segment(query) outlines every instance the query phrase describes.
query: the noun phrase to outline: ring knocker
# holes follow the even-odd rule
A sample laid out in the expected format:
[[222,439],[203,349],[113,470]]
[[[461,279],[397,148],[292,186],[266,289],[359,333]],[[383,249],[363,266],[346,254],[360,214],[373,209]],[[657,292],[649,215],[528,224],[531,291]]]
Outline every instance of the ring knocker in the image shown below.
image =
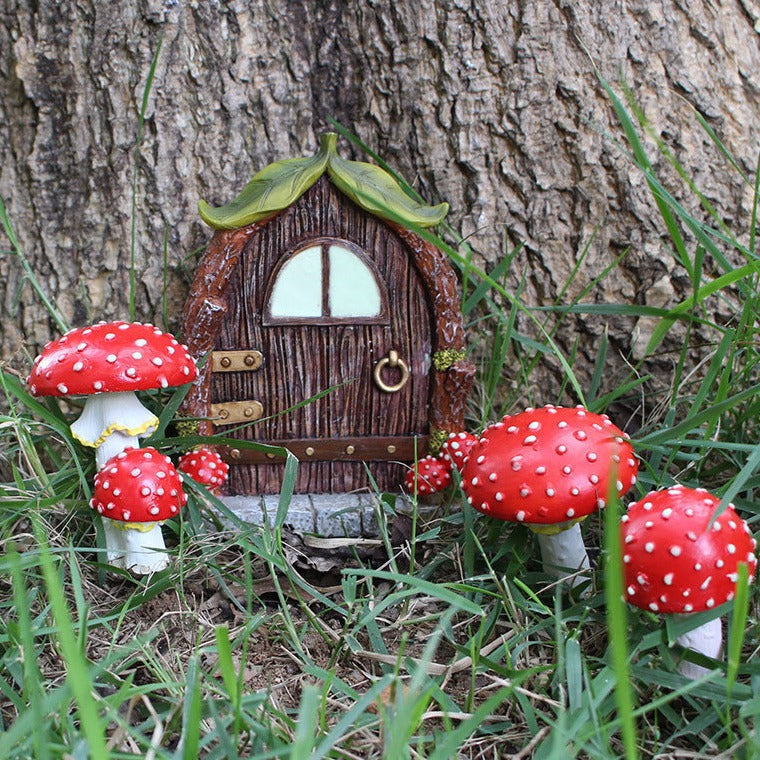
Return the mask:
[[[384,357],[375,365],[373,375],[376,384],[383,392],[392,393],[400,391],[408,381],[410,373],[407,365],[399,356],[397,350],[390,350],[388,356]],[[399,370],[401,374],[399,381],[392,385],[385,383],[382,378],[382,372],[386,367]]]

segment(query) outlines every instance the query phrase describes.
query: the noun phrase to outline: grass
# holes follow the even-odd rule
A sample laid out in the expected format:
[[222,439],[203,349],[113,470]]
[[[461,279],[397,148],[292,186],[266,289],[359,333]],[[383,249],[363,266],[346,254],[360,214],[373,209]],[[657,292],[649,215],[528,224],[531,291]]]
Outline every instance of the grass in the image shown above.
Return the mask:
[[[349,544],[333,556],[333,568],[318,573],[309,563],[309,548],[284,528],[297,462],[288,460],[282,497],[271,527],[218,522],[225,506],[198,486],[178,523],[164,528],[175,559],[170,569],[146,579],[107,571],[87,504],[93,473],[92,453],[79,447],[68,431],[69,410],[52,401],[30,398],[19,376],[6,366],[0,374],[6,412],[0,418],[0,542],[0,758],[391,758],[543,758],[759,757],[760,689],[758,599],[756,588],[740,582],[736,600],[719,611],[729,622],[726,659],[701,681],[688,682],[678,674],[676,636],[701,618],[663,620],[624,606],[616,527],[620,504],[587,521],[584,531],[596,560],[594,579],[584,594],[568,594],[541,571],[529,532],[476,516],[454,491],[430,518],[397,515],[391,495],[377,495],[379,541]],[[466,282],[463,308],[480,368],[469,414],[473,429],[524,402],[585,403],[595,411],[628,409],[642,465],[638,493],[672,483],[701,484],[733,502],[757,533],[760,395],[756,314],[760,313],[756,224],[760,171],[749,177],[702,120],[728,172],[738,173],[753,199],[752,213],[742,229],[728,230],[630,99],[607,90],[622,127],[622,149],[645,176],[678,265],[690,275],[692,294],[670,311],[625,304],[587,304],[594,287],[618,264],[611,261],[574,300],[533,309],[506,286],[506,275],[524,268],[520,247],[505,252],[489,273],[479,270],[469,246],[448,229],[437,243],[447,249]],[[644,359],[624,365],[610,381],[611,348],[602,336],[596,365],[585,375],[575,374],[573,351],[563,355],[558,342],[576,314],[605,318],[659,318]],[[192,442],[169,437],[182,391],[150,400],[165,411],[154,444],[171,453]],[[0,219],[20,266],[59,329],[66,326],[37,282],[0,204]],[[560,379],[552,399],[533,388],[547,372]],[[730,304],[735,318],[722,324],[712,316],[717,302]],[[653,361],[666,358],[674,369],[669,377],[649,373]],[[663,166],[683,183],[679,192],[661,179]],[[696,369],[692,354],[698,339],[701,353]]]

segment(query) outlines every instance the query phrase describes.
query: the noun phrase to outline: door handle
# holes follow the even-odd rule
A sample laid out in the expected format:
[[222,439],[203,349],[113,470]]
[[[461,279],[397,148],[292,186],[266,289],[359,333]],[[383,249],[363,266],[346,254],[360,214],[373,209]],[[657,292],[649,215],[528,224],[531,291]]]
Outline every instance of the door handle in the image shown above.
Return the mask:
[[[373,375],[374,380],[379,389],[385,392],[390,393],[398,392],[404,387],[408,380],[410,374],[408,366],[400,356],[396,350],[392,349],[388,352],[388,356],[384,357],[378,361],[374,368]],[[383,371],[386,367],[392,369],[398,369],[400,372],[400,378],[396,384],[387,384],[382,378]]]

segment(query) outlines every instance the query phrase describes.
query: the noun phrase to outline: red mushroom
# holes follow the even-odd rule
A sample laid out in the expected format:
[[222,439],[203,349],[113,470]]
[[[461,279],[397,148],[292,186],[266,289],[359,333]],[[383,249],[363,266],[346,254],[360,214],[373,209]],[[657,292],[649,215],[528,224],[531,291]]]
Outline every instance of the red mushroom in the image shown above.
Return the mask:
[[[757,566],[755,553],[756,543],[747,524],[730,505],[709,525],[721,499],[704,490],[675,486],[670,488],[650,493],[631,505],[622,519],[621,534],[623,549],[625,596],[628,602],[640,608],[660,613],[690,614],[711,609],[734,598],[739,563],[746,563],[750,581],[754,578]],[[719,617],[677,638],[683,646],[713,658],[720,657],[722,645],[722,625]],[[686,677],[695,678],[709,671],[685,660],[678,668]]]
[[227,479],[230,465],[223,461],[217,452],[209,447],[200,447],[192,451],[187,452],[180,457],[178,463],[178,469],[199,483],[207,487],[212,493],[216,492]]
[[478,437],[468,432],[459,432],[455,433],[451,433],[448,438],[441,446],[441,454],[442,458],[451,462],[460,472],[465,462],[471,449],[474,444],[478,441]]
[[405,476],[405,487],[409,493],[416,493],[420,495],[428,495],[436,493],[448,487],[452,483],[451,463],[439,457],[427,455],[415,463]]
[[163,570],[169,563],[160,526],[166,520],[176,516],[187,501],[180,477],[169,458],[153,448],[148,447],[143,449],[131,448],[123,451],[110,459],[95,477],[95,487],[90,506],[104,518],[104,525],[111,526],[106,532],[107,555],[109,563],[141,575]]
[[96,463],[99,468],[114,455],[126,448],[139,446],[138,438],[148,436],[155,428],[159,420],[136,398],[135,391],[176,386],[193,381],[197,375],[195,361],[173,336],[149,324],[116,321],[72,330],[57,340],[46,345],[41,354],[36,358],[27,382],[34,396],[57,396],[84,395],[88,396],[83,412],[71,427],[74,437],[82,443],[96,449]]
[[526,524],[537,533],[545,570],[556,577],[565,577],[567,572],[588,569],[589,561],[582,539],[579,521],[606,504],[611,473],[616,473],[616,493],[622,496],[636,481],[638,463],[626,434],[616,427],[607,416],[591,413],[582,407],[570,408],[547,406],[539,409],[528,409],[487,428],[472,449],[462,471],[462,485],[469,503],[476,509],[495,518]]

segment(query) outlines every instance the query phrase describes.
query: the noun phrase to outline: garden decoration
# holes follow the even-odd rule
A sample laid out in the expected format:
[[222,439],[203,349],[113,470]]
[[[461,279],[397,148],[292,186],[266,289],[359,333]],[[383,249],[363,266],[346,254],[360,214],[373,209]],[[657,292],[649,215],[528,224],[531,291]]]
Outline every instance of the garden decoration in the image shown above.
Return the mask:
[[440,456],[427,455],[416,462],[412,468],[406,474],[404,482],[406,491],[410,494],[416,494],[424,496],[434,494],[442,491],[452,484],[451,462]]
[[472,447],[478,440],[478,436],[464,431],[450,433],[446,441],[441,445],[441,456],[445,459],[451,462],[454,467],[461,472],[461,470],[465,463]]
[[[626,600],[633,605],[657,613],[690,614],[709,610],[734,598],[739,564],[746,563],[751,583],[757,568],[756,543],[747,524],[730,505],[713,520],[720,499],[704,490],[675,486],[670,488],[650,493],[631,505],[622,518],[621,532]],[[717,660],[722,654],[722,623],[718,617],[678,637],[678,642],[685,647]],[[678,669],[684,676],[694,679],[710,671],[684,659]]]
[[229,465],[223,461],[218,453],[206,445],[185,453],[179,458],[177,469],[205,487],[212,493],[216,494],[228,477]]
[[138,575],[144,575],[163,570],[169,563],[161,528],[164,521],[176,516],[187,501],[180,477],[169,458],[152,447],[126,449],[110,459],[95,477],[95,487],[90,506],[100,514],[107,528],[105,532],[108,561],[111,565],[129,570]]
[[[593,414],[582,407],[568,408],[548,406],[538,409],[527,409],[485,429],[478,442],[473,445],[462,471],[462,486],[468,501],[475,509],[498,519],[527,524],[537,535],[545,572],[558,578],[566,577],[567,573],[590,568],[588,557],[581,535],[580,521],[605,504],[609,492],[611,472],[616,474],[616,493],[622,496],[636,481],[638,463],[626,434],[616,427],[606,415]],[[578,577],[571,585],[575,585],[583,579]]]
[[[244,442],[254,441],[288,448],[300,461],[294,489],[296,494],[342,494],[368,488],[373,481],[381,491],[398,487],[408,463],[464,424],[464,407],[475,369],[464,354],[464,334],[457,277],[448,257],[409,228],[436,226],[446,215],[448,205],[428,206],[410,197],[389,173],[375,165],[342,159],[336,152],[336,134],[327,133],[314,156],[278,161],[262,169],[232,203],[215,209],[201,200],[199,214],[216,231],[199,264],[184,315],[184,330],[192,354],[209,356],[181,411],[187,416],[201,419],[200,434],[220,432]],[[280,493],[284,470],[282,457],[235,444],[218,449],[231,471],[223,492],[237,504],[264,494]]]
[[149,436],[156,428],[159,419],[136,398],[135,391],[177,386],[193,381],[197,375],[195,360],[173,336],[149,324],[114,321],[72,330],[57,340],[47,344],[34,362],[27,383],[33,396],[87,396],[81,416],[71,426],[72,435],[84,445],[94,447],[97,467],[101,468],[111,457],[128,447],[138,447],[138,438]]
[[[34,362],[27,383],[34,396],[87,396],[81,416],[71,426],[72,435],[82,444],[95,448],[96,467],[101,471],[121,451],[139,446],[139,438],[148,437],[156,428],[159,419],[139,401],[134,392],[182,385],[196,379],[197,371],[194,359],[174,336],[150,324],[113,321],[71,330],[60,338],[47,344]],[[142,574],[141,567],[157,568],[165,566],[159,553],[148,563],[139,558],[140,548],[133,550],[133,538],[126,539],[120,521],[128,518],[103,519],[108,561]],[[164,547],[160,530],[153,527],[142,537],[153,546]],[[121,515],[136,512],[120,495]],[[106,501],[103,514],[110,510]],[[129,535],[142,529],[134,529]]]

